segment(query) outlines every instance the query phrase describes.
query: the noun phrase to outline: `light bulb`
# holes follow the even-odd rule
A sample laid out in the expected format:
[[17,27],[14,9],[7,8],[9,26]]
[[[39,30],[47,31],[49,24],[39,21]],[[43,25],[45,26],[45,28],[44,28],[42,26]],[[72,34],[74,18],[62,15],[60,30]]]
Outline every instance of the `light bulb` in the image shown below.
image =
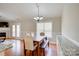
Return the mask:
[[40,20],[44,19],[42,18],[44,17],[40,17]]
[[34,19],[36,20],[35,16]]

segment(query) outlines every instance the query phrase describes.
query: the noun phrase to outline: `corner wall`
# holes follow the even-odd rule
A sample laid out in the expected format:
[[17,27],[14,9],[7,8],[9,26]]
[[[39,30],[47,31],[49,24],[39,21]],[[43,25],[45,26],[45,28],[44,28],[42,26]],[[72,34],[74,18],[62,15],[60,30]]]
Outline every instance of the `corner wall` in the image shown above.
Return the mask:
[[62,18],[62,35],[63,35],[74,41],[79,42],[79,4],[68,4],[64,6]]

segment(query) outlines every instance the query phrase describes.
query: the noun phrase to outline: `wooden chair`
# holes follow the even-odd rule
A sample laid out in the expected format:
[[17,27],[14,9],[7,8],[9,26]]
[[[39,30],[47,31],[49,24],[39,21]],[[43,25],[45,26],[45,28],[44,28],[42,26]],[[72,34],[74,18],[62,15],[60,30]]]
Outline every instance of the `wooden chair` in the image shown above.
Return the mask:
[[25,54],[29,56],[34,56],[35,54],[33,53],[35,53],[38,46],[38,44],[33,42],[33,37],[29,36],[28,36],[24,38],[25,50]]

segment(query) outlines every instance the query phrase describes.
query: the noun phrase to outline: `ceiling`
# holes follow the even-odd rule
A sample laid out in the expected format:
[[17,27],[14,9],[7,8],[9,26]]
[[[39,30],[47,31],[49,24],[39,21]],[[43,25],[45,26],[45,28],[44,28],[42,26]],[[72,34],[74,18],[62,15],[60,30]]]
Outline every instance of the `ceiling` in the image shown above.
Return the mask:
[[[19,20],[27,19],[25,20],[29,19],[32,19],[37,16],[37,8],[35,3],[0,3],[0,20],[14,20],[21,19]],[[62,15],[63,5],[65,4],[57,3],[39,3],[39,7],[40,5],[39,10],[40,16],[45,16],[43,17],[47,18],[60,17]]]

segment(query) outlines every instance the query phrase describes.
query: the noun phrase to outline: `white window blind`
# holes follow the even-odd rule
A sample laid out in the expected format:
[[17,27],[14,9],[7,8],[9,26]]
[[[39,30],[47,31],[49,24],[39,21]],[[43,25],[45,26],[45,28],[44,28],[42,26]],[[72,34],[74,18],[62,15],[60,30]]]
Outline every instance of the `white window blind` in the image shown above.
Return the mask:
[[41,23],[37,23],[37,32],[43,32],[43,25],[45,24]]
[[52,23],[50,22],[46,22],[42,23],[37,23],[37,33],[44,32],[45,32],[45,35],[49,37],[52,37]]
[[17,25],[16,28],[16,36],[19,37],[20,37],[20,25]]
[[16,32],[15,29],[15,25],[13,25],[12,28],[12,36],[15,37],[16,36],[15,33]]
[[15,37],[20,37],[20,25],[16,24],[18,25],[12,25],[12,36]]

